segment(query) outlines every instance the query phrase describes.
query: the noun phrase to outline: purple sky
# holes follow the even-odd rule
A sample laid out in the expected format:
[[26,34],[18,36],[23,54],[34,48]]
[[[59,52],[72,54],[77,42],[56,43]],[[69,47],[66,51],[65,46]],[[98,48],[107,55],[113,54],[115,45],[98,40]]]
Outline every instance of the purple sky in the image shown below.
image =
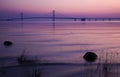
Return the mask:
[[120,17],[120,0],[0,0],[0,16],[1,18],[8,17],[17,17],[17,16],[19,17],[20,12],[24,12],[25,16],[35,15],[35,16],[39,15],[41,16],[46,15],[44,16],[49,15],[50,15],[53,9],[56,10],[57,15],[60,16],[72,16],[89,17]]

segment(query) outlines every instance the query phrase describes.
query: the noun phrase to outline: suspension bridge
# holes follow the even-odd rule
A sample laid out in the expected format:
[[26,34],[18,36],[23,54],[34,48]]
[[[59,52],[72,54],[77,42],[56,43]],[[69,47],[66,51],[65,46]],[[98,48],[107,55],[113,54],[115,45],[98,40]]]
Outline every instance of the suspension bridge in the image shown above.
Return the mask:
[[61,16],[63,17],[57,16],[56,17],[56,13],[55,10],[53,10],[50,16],[37,16],[31,17],[33,16],[29,17],[25,17],[23,13],[20,14],[20,17],[14,18],[4,19],[0,19],[0,21],[22,21],[31,19],[35,20],[33,19],[44,19],[45,20],[50,19],[52,21],[62,20],[66,20],[79,21],[120,21],[120,18],[94,18],[80,17],[67,17],[63,16],[65,17]]

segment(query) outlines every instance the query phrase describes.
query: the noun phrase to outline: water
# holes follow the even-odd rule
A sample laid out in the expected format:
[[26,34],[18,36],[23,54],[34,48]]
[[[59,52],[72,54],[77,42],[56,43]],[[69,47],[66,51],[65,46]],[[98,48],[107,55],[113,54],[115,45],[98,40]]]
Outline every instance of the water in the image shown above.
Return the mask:
[[[119,57],[120,49],[120,22],[70,22],[68,21],[64,22],[65,21],[60,22],[58,21],[54,23],[52,22],[22,22],[24,23],[18,22],[1,22],[0,25],[0,65],[1,67],[5,66],[15,66],[20,64],[17,61],[17,59],[21,54],[24,50],[26,56],[32,58],[37,58],[37,60],[41,61],[44,63],[68,63],[68,65],[49,66],[43,66],[43,76],[41,77],[47,77],[46,74],[47,74],[51,77],[80,77],[78,76],[85,77],[89,77],[90,74],[92,76],[90,77],[100,77],[100,74],[102,74],[101,77],[107,77],[105,73],[105,75],[101,72],[100,71],[102,71],[102,68],[99,69],[99,71],[95,73],[97,74],[93,76],[93,74],[98,67],[95,64],[93,67],[93,64],[105,63],[107,60],[107,63],[113,64],[111,68],[116,70],[109,71],[116,75],[111,75],[111,77],[119,77],[119,74],[115,74],[119,72],[118,65],[120,62],[119,60],[120,56]],[[97,54],[98,56],[98,60],[97,58],[96,62],[90,63],[86,62],[83,58],[83,57],[86,52],[93,52]],[[23,71],[22,67],[12,67],[14,68],[10,68],[6,71],[10,71],[5,75],[1,75],[4,77],[8,77],[10,75],[8,74],[13,75],[13,72],[10,72],[11,71],[18,70],[20,73],[22,69]],[[4,46],[3,42],[7,40],[13,41],[13,45],[8,47]],[[73,65],[69,65],[69,63],[73,63]],[[100,65],[100,67],[101,67],[104,67],[104,65]],[[83,64],[78,66],[77,64]],[[90,68],[89,64],[90,65],[92,66]],[[31,67],[34,68],[34,66]],[[39,66],[36,67],[39,68]]]

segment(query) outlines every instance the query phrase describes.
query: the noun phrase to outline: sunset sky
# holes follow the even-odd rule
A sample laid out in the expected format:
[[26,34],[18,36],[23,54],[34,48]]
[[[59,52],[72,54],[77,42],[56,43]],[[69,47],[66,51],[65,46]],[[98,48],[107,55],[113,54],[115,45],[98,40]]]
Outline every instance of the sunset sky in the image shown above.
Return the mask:
[[57,11],[56,12],[66,15],[73,16],[82,16],[95,17],[99,17],[103,16],[102,17],[106,16],[111,17],[120,17],[120,0],[0,0],[0,16],[4,16],[8,13],[9,15],[13,13],[22,12],[32,14],[42,14],[40,15],[50,13],[53,9]]

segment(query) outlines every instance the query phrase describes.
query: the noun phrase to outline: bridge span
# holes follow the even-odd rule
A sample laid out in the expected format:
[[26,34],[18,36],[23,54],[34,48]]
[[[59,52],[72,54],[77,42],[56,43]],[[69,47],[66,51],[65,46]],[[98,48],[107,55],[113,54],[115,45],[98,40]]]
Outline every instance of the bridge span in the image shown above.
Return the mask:
[[56,16],[55,9],[54,11],[53,9],[52,14],[51,16],[41,16],[31,17],[33,16],[29,17],[25,17],[23,13],[20,14],[20,17],[15,18],[1,19],[0,20],[1,21],[20,21],[29,20],[30,18],[30,20],[34,19],[32,20],[37,19],[43,20],[41,19],[45,20],[49,20],[48,19],[52,21],[62,20],[66,20],[79,21],[120,21],[120,18],[109,18],[111,17],[107,18],[99,18],[95,17],[97,18],[93,17],[89,18],[91,17],[87,18],[88,17],[67,17],[63,16],[65,17]]

